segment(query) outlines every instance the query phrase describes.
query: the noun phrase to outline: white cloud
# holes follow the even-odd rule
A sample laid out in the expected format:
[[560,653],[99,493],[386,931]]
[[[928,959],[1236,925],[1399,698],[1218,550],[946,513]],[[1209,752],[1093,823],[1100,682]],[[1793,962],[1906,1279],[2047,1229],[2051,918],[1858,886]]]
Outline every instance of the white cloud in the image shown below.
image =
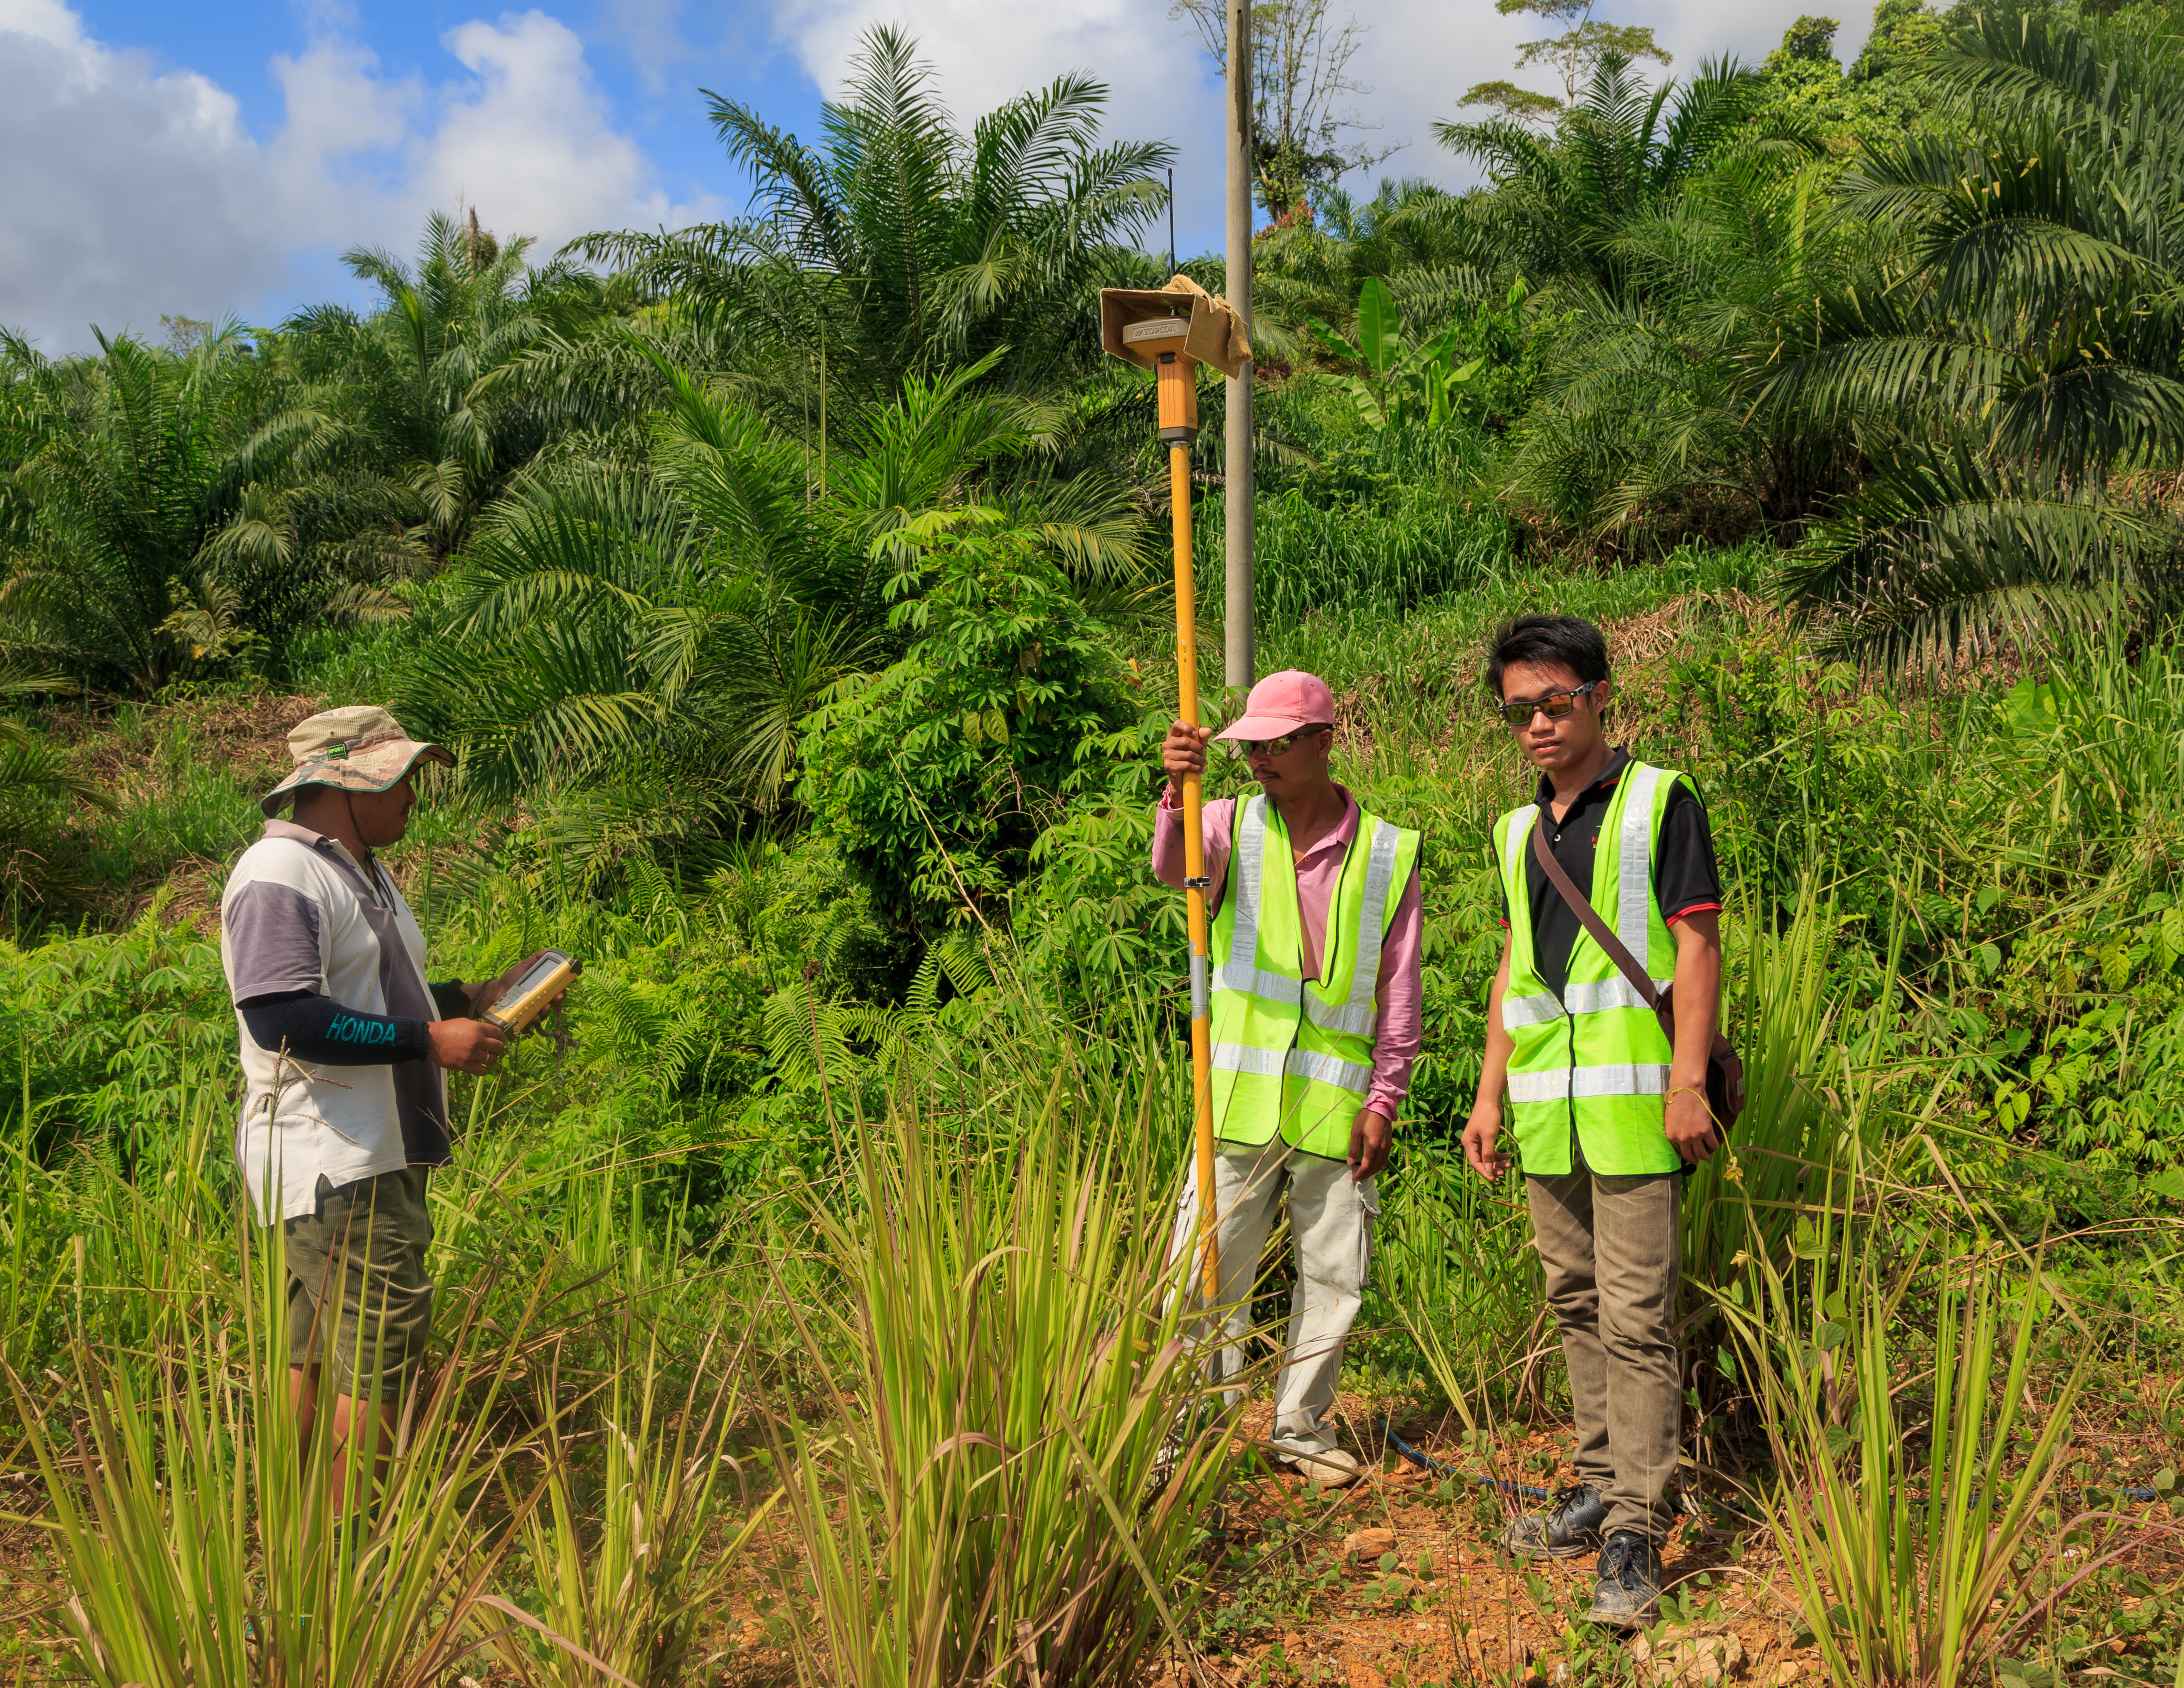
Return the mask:
[[240,123],[235,101],[209,81],[187,70],[160,72],[142,55],[118,52],[87,36],[79,16],[54,0],[0,0],[0,176],[8,184],[0,226],[0,321],[53,349],[88,344],[89,327],[157,332],[160,312],[208,316],[256,297],[286,269],[277,225],[266,215],[259,152]]
[[431,210],[466,202],[499,234],[532,234],[545,254],[571,237],[600,227],[683,223],[712,212],[709,205],[676,205],[655,186],[650,163],[636,142],[614,126],[609,105],[592,79],[579,38],[560,21],[537,9],[458,25],[441,42],[470,75],[438,90],[382,78],[376,56],[343,36],[324,38],[298,59],[276,58],[273,70],[286,92],[290,121],[270,149],[301,214],[314,216],[320,239],[406,245]]
[[473,20],[449,31],[443,42],[476,79],[467,92],[445,107],[437,131],[421,151],[410,187],[415,205],[449,204],[458,195],[485,209],[495,227],[536,234],[549,249],[575,235],[600,227],[689,221],[696,208],[675,206],[651,185],[651,165],[635,142],[613,127],[607,105],[592,81],[579,38],[558,21],[535,10],[504,15],[497,25]]
[[254,310],[290,275],[294,254],[363,243],[409,249],[428,211],[465,200],[497,233],[536,236],[541,254],[592,228],[682,224],[718,213],[716,205],[671,204],[642,148],[618,127],[571,30],[538,9],[459,24],[441,42],[464,73],[439,86],[384,75],[376,54],[343,32],[348,20],[337,7],[320,10],[307,50],[271,61],[287,107],[283,128],[261,144],[243,129],[233,99],[209,79],[96,42],[61,0],[0,0],[0,177],[10,184],[0,230],[0,323],[30,333],[48,352],[86,346],[89,325],[155,332],[161,312],[202,316]]
[[603,0],[599,11],[605,34],[621,46],[652,92],[661,92],[666,86],[666,70],[670,64],[691,56],[691,50],[682,36],[682,0]]
[[289,199],[301,210],[311,210],[311,191],[320,184],[316,173],[339,161],[398,148],[426,104],[424,87],[414,77],[396,82],[381,77],[377,56],[370,49],[341,35],[320,35],[300,57],[276,54],[270,61],[271,74],[284,92],[287,123],[271,152],[273,167],[283,176]]

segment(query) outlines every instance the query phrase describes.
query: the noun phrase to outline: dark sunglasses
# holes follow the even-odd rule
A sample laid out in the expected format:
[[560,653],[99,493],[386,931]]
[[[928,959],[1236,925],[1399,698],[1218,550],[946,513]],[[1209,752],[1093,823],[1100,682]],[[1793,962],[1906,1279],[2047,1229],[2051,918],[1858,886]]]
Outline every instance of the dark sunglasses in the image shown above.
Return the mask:
[[1265,740],[1232,740],[1223,741],[1231,746],[1231,755],[1243,757],[1261,752],[1277,756],[1285,752],[1295,745],[1305,740],[1333,730],[1329,726],[1318,724],[1280,737]]
[[1495,706],[1495,713],[1511,727],[1521,727],[1529,724],[1535,709],[1552,720],[1568,715],[1575,707],[1576,700],[1592,693],[1598,682],[1589,682],[1573,690],[1552,692],[1534,700],[1513,700]]

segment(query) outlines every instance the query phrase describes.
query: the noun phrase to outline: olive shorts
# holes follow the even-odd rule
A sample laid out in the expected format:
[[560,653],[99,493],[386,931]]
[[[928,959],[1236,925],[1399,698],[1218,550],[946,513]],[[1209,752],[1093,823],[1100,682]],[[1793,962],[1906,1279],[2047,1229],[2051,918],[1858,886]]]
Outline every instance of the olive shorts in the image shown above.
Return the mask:
[[426,1199],[429,1167],[416,1164],[336,1188],[322,1174],[317,1181],[315,1212],[284,1221],[290,1365],[299,1369],[322,1363],[332,1366],[337,1393],[353,1397],[370,1394],[376,1372],[379,1400],[398,1400],[422,1357],[431,1323],[434,1286],[426,1272],[426,1255],[432,1234]]

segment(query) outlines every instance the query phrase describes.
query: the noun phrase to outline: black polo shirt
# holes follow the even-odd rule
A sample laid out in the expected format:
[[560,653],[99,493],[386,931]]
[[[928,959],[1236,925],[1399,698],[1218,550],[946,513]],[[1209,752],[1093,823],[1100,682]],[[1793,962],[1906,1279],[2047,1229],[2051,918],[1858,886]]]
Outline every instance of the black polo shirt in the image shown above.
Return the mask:
[[[1679,779],[1669,791],[1652,864],[1653,892],[1665,920],[1722,907],[1722,894],[1709,824],[1702,805],[1688,784]],[[1632,761],[1625,750],[1616,748],[1601,774],[1578,796],[1559,824],[1553,819],[1552,780],[1542,775],[1538,789],[1539,820],[1557,861],[1580,888],[1591,892],[1600,826],[1624,771]],[[1551,883],[1529,847],[1524,855],[1536,972],[1557,997],[1566,983],[1570,952],[1583,925]],[[1502,893],[1502,922],[1509,924],[1506,893]],[[1613,910],[1602,911],[1612,922]]]

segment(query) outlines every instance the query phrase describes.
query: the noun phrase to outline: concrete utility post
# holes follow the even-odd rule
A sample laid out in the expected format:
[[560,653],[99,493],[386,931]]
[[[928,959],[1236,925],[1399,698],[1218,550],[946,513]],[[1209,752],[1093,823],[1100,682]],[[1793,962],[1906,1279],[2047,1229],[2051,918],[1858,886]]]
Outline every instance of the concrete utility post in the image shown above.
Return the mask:
[[[1227,380],[1224,451],[1226,544],[1224,683],[1229,688],[1248,688],[1255,682],[1253,590],[1254,497],[1252,374],[1250,362]],[[1227,0],[1226,249],[1226,299],[1249,332],[1252,321],[1252,73],[1249,0]]]

